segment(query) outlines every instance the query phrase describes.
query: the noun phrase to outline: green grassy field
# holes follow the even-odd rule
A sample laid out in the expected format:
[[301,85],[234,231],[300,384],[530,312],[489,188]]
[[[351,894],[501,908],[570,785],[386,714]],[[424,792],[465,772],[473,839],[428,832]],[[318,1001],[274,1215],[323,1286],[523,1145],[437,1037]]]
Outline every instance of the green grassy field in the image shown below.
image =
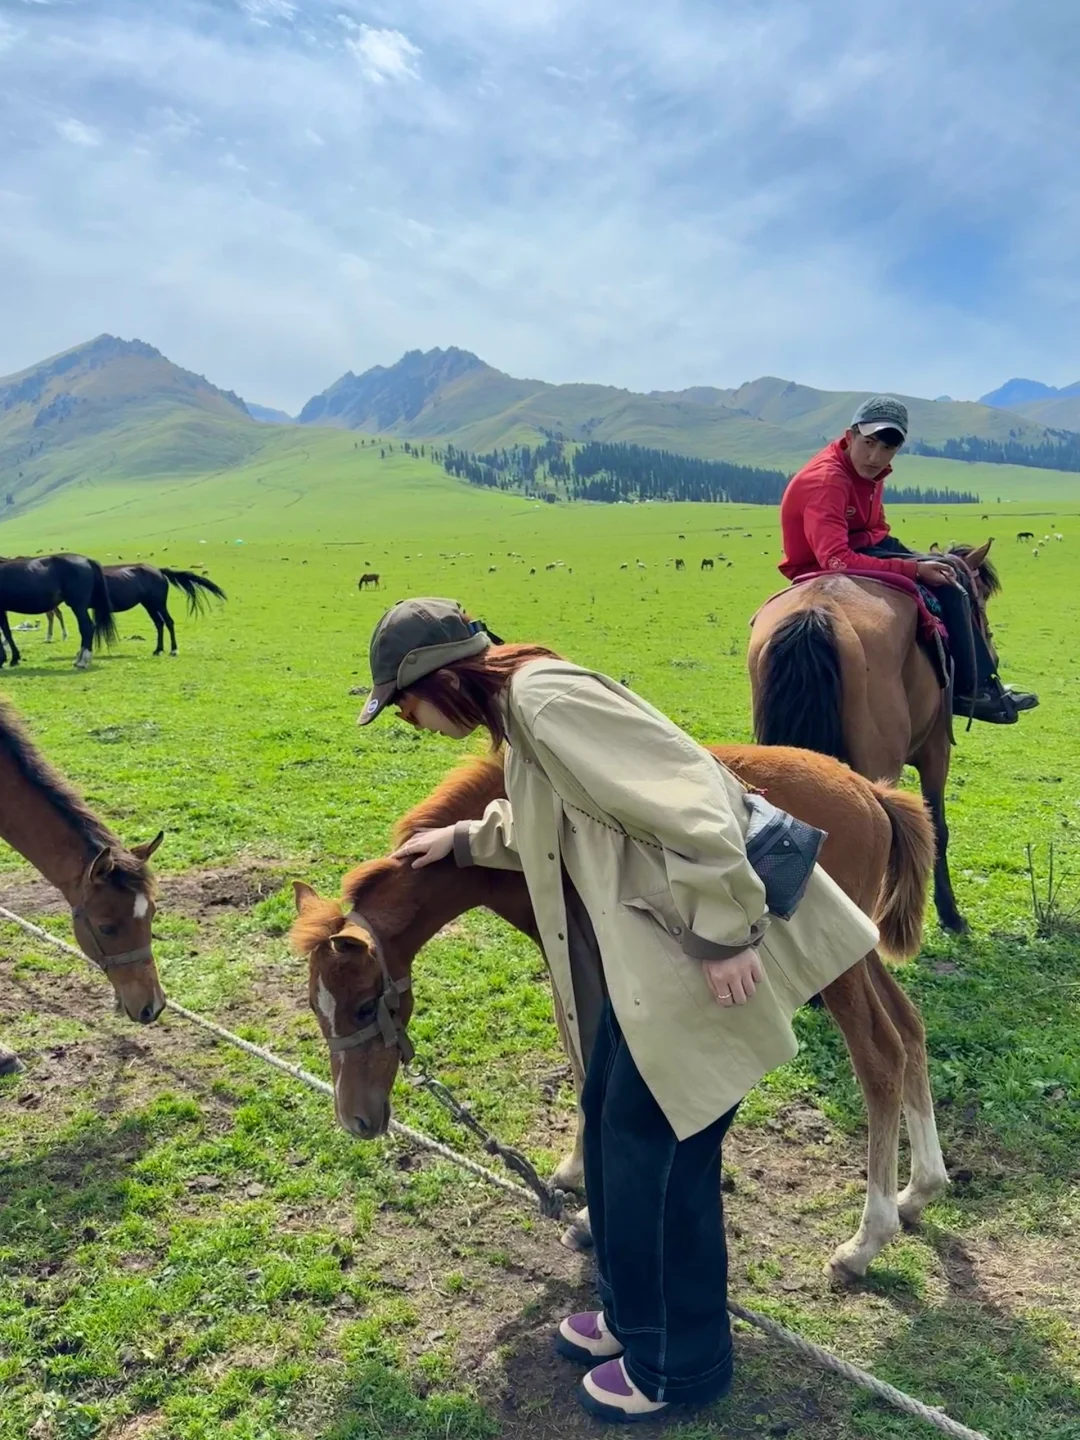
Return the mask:
[[[121,643],[84,674],[69,668],[75,649],[23,634],[24,666],[0,680],[45,749],[127,839],[165,830],[157,952],[165,986],[176,998],[325,1075],[327,1059],[305,1002],[304,966],[285,947],[293,875],[333,892],[346,866],[385,851],[390,824],[458,758],[460,747],[390,721],[358,731],[369,631],[384,605],[410,593],[454,594],[507,638],[539,640],[628,681],[703,740],[747,739],[746,619],[776,586],[776,513],[744,506],[549,507],[460,487],[429,465],[355,449],[352,435],[284,431],[249,464],[224,476],[79,487],[0,529],[5,553],[72,546],[99,556],[204,566],[231,599],[202,620],[178,617],[180,657],[152,658],[153,627],[141,612],[120,616]],[[202,1040],[174,1016],[145,1031],[116,1018],[97,975],[6,927],[0,962],[0,1032],[28,1061],[25,1074],[0,1084],[0,1440],[165,1436],[186,1440],[424,1440],[585,1436],[571,1397],[574,1378],[547,1354],[551,1322],[588,1301],[589,1262],[561,1250],[549,1225],[388,1141],[364,1148],[336,1129],[326,1101]],[[755,1092],[730,1143],[733,1293],[998,1439],[1080,1440],[1077,1156],[1080,1152],[1080,952],[1074,935],[1038,936],[1029,899],[1025,843],[1075,859],[1080,767],[1075,735],[1080,621],[1064,598],[1080,547],[1080,503],[1030,487],[1042,472],[993,470],[995,500],[976,507],[897,509],[893,523],[915,545],[996,534],[1005,590],[991,615],[1007,678],[1037,687],[1044,704],[1012,731],[979,727],[959,738],[949,795],[954,877],[974,934],[955,941],[928,924],[924,954],[902,972],[927,1017],[939,1117],[954,1187],[918,1231],[895,1240],[858,1290],[833,1293],[820,1272],[828,1254],[853,1228],[861,1202],[862,1110],[841,1045],[820,1013],[801,1016],[802,1055]],[[415,1039],[426,1066],[455,1084],[499,1133],[550,1163],[569,1140],[573,1110],[538,954],[494,919],[476,913],[436,938],[417,962]],[[927,1438],[933,1433],[745,1333],[737,1389],[721,1407],[664,1431],[685,1440],[789,1434],[804,1440]],[[5,851],[0,901],[69,935],[54,896]],[[397,1114],[446,1139],[464,1143],[424,1096],[399,1085]],[[1011,538],[1019,528],[1063,533],[1036,558]],[[357,574],[380,570],[383,591],[357,594]]]

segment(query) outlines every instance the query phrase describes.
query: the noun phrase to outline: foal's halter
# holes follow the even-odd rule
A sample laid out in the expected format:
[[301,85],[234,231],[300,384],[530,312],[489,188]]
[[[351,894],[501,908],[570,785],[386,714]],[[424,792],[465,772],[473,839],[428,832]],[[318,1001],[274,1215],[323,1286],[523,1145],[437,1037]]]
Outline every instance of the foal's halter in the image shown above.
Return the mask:
[[80,943],[88,958],[100,969],[105,972],[112,968],[136,963],[152,959],[152,948],[149,944],[134,950],[115,954],[107,954],[103,949],[98,935],[84,907],[75,905],[72,912],[75,919],[81,922],[89,938],[89,946]]
[[390,975],[380,943],[370,923],[355,909],[346,916],[346,922],[358,925],[371,936],[373,943],[372,950],[381,972],[382,988],[377,998],[375,1019],[367,1025],[347,1035],[329,1038],[327,1043],[332,1054],[361,1047],[380,1037],[387,1048],[397,1048],[404,1064],[410,1064],[415,1052],[406,1029],[400,1018],[400,996],[411,989],[411,978],[407,975],[395,981]]

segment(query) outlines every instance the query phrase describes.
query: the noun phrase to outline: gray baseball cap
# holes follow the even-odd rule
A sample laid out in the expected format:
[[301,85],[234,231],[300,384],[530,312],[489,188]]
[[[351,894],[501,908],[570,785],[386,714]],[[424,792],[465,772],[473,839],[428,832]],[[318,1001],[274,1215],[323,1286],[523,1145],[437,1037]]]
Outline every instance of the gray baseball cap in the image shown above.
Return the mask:
[[494,643],[478,621],[470,621],[458,602],[441,598],[416,598],[401,601],[384,614],[375,628],[370,645],[370,663],[373,686],[371,694],[358,719],[360,726],[370,723],[395,696],[417,680],[454,661],[479,654]]
[[901,402],[890,396],[874,396],[862,402],[857,409],[852,419],[851,429],[857,428],[861,434],[871,435],[883,430],[896,429],[906,440],[909,424],[907,407]]

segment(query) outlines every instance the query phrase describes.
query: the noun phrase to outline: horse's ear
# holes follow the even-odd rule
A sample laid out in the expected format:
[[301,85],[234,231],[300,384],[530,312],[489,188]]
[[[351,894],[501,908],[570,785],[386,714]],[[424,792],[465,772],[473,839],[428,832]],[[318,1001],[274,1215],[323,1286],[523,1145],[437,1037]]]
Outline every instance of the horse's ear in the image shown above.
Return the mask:
[[293,881],[293,887],[295,904],[298,913],[302,913],[305,907],[313,902],[319,902],[320,898],[315,890],[309,885],[301,881]]
[[984,545],[973,550],[963,557],[965,562],[972,571],[978,571],[986,560],[993,541],[992,537],[986,541]]
[[147,862],[160,846],[164,838],[164,831],[160,831],[151,841],[131,846],[131,852],[138,860]]
[[99,851],[88,867],[85,878],[87,883],[95,884],[104,882],[113,867],[113,856],[109,847],[105,847]]
[[330,938],[331,948],[338,954],[354,954],[358,951],[368,951],[372,945],[372,938],[367,930],[360,926],[353,923],[346,922],[342,929]]

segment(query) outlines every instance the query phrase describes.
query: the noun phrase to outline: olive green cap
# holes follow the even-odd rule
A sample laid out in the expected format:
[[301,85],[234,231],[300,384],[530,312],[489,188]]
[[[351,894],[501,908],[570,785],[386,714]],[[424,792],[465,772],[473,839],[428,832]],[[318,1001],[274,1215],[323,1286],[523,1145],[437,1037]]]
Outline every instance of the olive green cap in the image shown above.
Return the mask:
[[494,642],[478,622],[469,620],[458,601],[440,598],[416,598],[399,602],[383,615],[374,630],[370,646],[370,664],[373,686],[371,694],[358,719],[360,726],[370,723],[397,694],[419,679],[452,662],[479,654]]

